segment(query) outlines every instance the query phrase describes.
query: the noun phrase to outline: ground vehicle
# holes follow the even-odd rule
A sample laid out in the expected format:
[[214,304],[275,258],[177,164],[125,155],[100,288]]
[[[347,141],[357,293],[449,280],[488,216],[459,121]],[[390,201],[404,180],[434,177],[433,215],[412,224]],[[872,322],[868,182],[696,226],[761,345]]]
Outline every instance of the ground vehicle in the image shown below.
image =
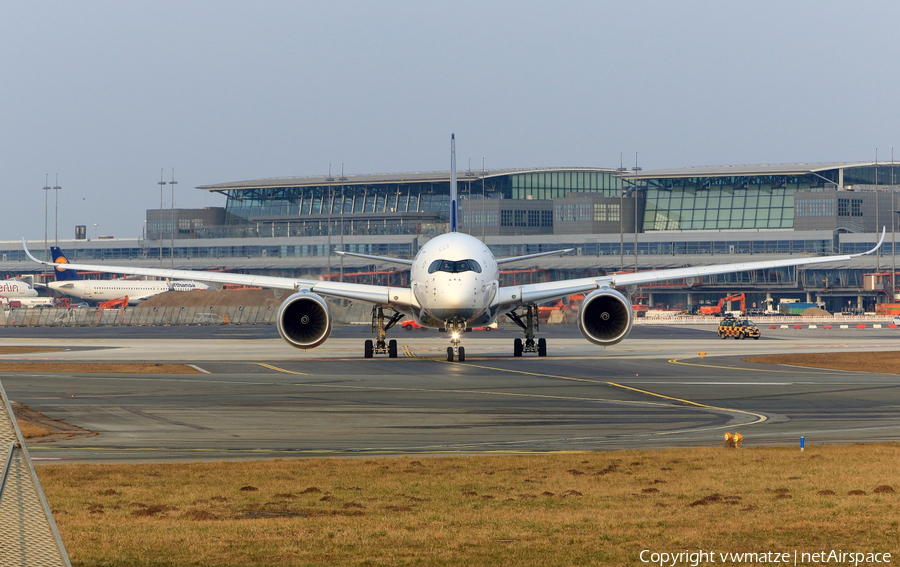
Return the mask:
[[892,321],[892,324],[899,325],[900,325],[900,315],[896,316],[895,316]]
[[741,314],[746,314],[746,298],[744,293],[732,295],[720,299],[716,306],[701,306],[699,312],[701,315],[705,314],[707,315],[712,314],[717,315],[722,314],[723,307],[726,302],[735,301],[740,301],[740,310]]
[[404,329],[407,330],[419,329],[426,330],[426,328],[419,324],[413,319],[408,319],[402,322],[400,326]]
[[752,321],[745,319],[737,319],[732,316],[728,316],[720,321],[717,334],[723,340],[729,337],[732,337],[737,340],[749,337],[758,340],[761,335],[759,329]]
[[128,296],[121,298],[113,299],[99,303],[98,304],[98,309],[111,309],[123,307],[127,306],[129,300]]

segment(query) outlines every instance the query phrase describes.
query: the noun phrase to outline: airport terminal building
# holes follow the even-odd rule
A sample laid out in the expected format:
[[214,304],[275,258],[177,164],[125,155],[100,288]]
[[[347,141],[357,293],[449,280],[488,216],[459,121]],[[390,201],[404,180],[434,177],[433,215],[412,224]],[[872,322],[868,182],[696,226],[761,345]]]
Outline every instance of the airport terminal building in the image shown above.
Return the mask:
[[[890,163],[839,163],[701,167],[649,171],[581,167],[458,171],[461,230],[483,239],[498,257],[572,248],[560,257],[543,258],[504,275],[505,283],[517,281],[728,262],[803,254],[840,254],[861,252],[874,247],[882,225],[889,230],[880,254],[820,267],[713,276],[701,282],[669,282],[634,292],[645,301],[670,307],[713,301],[727,293],[746,292],[761,303],[768,294],[824,303],[829,310],[871,308],[875,302],[892,302],[893,234],[897,226],[894,180],[898,172]],[[337,278],[402,278],[380,273],[395,267],[329,254],[335,250],[411,258],[425,241],[446,230],[448,224],[450,171],[421,173],[275,178],[206,185],[197,189],[225,195],[225,206],[202,209],[148,209],[144,239],[103,241],[74,240],[61,243],[75,260],[181,267]],[[7,243],[2,251],[4,272],[17,274],[33,270],[15,244]],[[43,242],[31,245],[41,251]]]

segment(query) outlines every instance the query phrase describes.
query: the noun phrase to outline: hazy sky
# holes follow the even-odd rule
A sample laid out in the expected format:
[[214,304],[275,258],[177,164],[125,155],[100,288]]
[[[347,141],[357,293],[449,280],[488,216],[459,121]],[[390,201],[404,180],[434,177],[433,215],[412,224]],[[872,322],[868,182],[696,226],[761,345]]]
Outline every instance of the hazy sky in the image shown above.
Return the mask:
[[[900,2],[658,2],[545,2],[501,1],[407,2],[45,1],[0,2],[0,187],[5,200],[1,239],[44,238],[44,174],[59,175],[59,236],[71,239],[75,224],[98,225],[99,235],[140,237],[146,208],[158,208],[160,168],[168,182],[175,167],[177,207],[223,206],[225,198],[194,189],[199,185],[264,177],[320,175],[344,166],[347,174],[442,170],[449,169],[449,134],[455,131],[460,167],[486,167],[618,166],[621,152],[629,168],[637,151],[644,170],[684,166],[854,160],[890,159],[892,145],[900,149],[900,118],[892,105],[898,90],[896,22],[900,21]],[[53,238],[53,196],[50,192],[50,234]]]

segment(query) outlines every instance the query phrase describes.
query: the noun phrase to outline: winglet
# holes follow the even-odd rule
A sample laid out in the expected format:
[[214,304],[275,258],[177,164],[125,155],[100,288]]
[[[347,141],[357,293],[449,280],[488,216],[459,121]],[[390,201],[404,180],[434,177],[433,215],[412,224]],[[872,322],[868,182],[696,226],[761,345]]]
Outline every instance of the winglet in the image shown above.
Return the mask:
[[853,255],[850,257],[853,257],[865,255],[869,255],[877,251],[882,245],[884,241],[886,232],[886,228],[887,227],[883,226],[882,234],[878,242],[875,247],[870,250],[866,252]]
[[30,252],[27,247],[26,241],[24,237],[22,237],[23,248],[26,254],[29,258],[35,262],[46,265],[54,265],[52,263],[40,260],[33,256]]
[[876,252],[882,245],[884,241],[887,227],[883,226],[881,235],[877,244],[871,249],[865,252],[845,256],[849,258],[853,258],[872,254]]

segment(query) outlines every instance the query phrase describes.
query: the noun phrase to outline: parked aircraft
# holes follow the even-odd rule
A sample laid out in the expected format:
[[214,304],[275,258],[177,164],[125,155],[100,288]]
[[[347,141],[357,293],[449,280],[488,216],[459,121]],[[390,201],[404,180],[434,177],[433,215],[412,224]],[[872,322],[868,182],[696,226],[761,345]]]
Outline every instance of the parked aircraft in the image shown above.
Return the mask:
[[37,297],[39,293],[30,285],[22,280],[4,280],[0,281],[0,296],[4,296],[13,300],[19,300],[20,298]]
[[37,291],[29,283],[19,280],[2,280],[0,283],[0,302],[4,309],[8,309],[10,305],[19,305],[26,308],[39,307],[49,307],[53,305],[53,298],[44,296],[40,297]]
[[[333,318],[326,297],[366,302],[373,305],[372,316],[375,339],[364,341],[364,357],[371,358],[375,353],[397,357],[397,340],[386,340],[386,333],[405,316],[425,327],[437,328],[449,333],[450,344],[447,348],[447,361],[465,361],[465,350],[461,343],[462,333],[470,328],[490,325],[504,314],[522,328],[525,337],[514,339],[513,353],[517,358],[527,351],[546,357],[547,345],[545,338],[537,338],[537,304],[574,294],[586,294],[578,313],[578,326],[586,340],[601,346],[613,345],[625,339],[631,330],[633,318],[631,302],[620,289],[647,283],[728,273],[841,261],[875,252],[884,241],[884,230],[876,247],[861,254],[786,259],[659,270],[501,287],[499,265],[564,252],[560,251],[497,259],[483,242],[472,236],[458,232],[455,136],[451,136],[451,176],[450,231],[425,243],[412,260],[353,254],[347,255],[395,263],[409,267],[411,287],[396,287],[292,278],[165,269],[72,264],[68,267],[82,270],[174,278],[188,278],[207,282],[236,284],[294,291],[280,306],[277,316],[277,327],[281,337],[292,346],[303,349],[315,348],[325,342],[332,330]],[[59,262],[43,262],[28,254],[34,261],[59,268]]]
[[51,246],[51,254],[54,259],[56,281],[50,282],[46,285],[52,290],[81,299],[97,301],[105,301],[127,297],[130,305],[153,296],[168,291],[181,291],[204,290],[209,289],[208,285],[195,281],[153,281],[114,279],[110,280],[86,280],[76,273],[75,269],[63,267],[70,264],[60,248]]

